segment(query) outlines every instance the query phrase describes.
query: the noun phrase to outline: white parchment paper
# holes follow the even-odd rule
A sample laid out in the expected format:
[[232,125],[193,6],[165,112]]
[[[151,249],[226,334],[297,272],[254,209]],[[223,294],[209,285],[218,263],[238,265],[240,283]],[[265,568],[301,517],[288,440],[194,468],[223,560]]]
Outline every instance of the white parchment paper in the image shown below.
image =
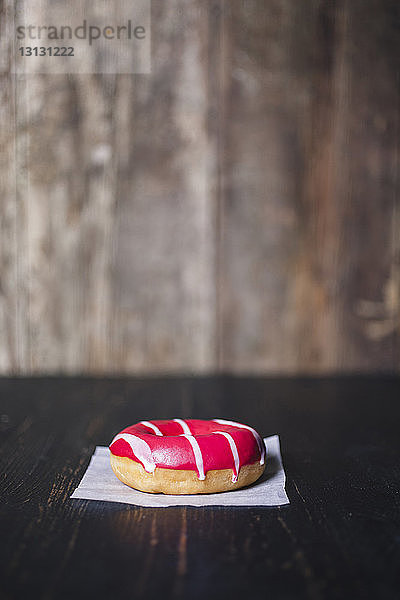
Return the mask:
[[264,439],[266,447],[266,469],[262,477],[252,486],[234,491],[215,494],[185,495],[170,495],[145,493],[133,489],[120,482],[111,470],[108,448],[98,446],[79,485],[70,497],[74,498],[124,503],[146,507],[164,507],[181,505],[202,507],[207,506],[277,506],[290,503],[284,487],[286,478],[280,451],[279,436],[275,435]]

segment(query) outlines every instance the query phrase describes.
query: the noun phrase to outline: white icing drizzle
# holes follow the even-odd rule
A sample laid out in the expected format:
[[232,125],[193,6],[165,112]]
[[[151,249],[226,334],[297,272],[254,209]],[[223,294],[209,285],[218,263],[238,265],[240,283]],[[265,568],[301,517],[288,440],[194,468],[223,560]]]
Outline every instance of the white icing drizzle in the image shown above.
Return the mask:
[[149,446],[145,441],[138,437],[132,434],[126,433],[121,433],[116,436],[112,441],[111,445],[120,439],[122,439],[128,443],[137,459],[143,464],[145,470],[150,473],[154,473],[156,466],[152,454],[151,450]]
[[205,479],[203,458],[200,447],[195,437],[191,434],[183,433],[185,434],[180,434],[188,440],[192,447],[198,473],[198,477],[201,481]]
[[163,436],[163,435],[159,428],[155,425],[149,421],[140,421],[140,424],[144,425],[152,429],[157,436]]
[[228,440],[232,453],[234,460],[236,475],[233,471],[232,481],[233,483],[237,481],[239,473],[240,467],[240,462],[237,447],[235,442],[232,436],[228,433],[220,431],[215,431],[217,432],[213,432],[213,433],[222,435]]
[[192,433],[188,425],[184,420],[180,419],[173,419],[173,421],[179,423],[182,428],[183,432],[188,435],[192,435]]
[[260,436],[255,429],[249,426],[239,423],[227,420],[219,419],[213,419],[214,422],[225,425],[229,425],[248,430],[251,432],[256,440],[260,453],[260,465],[263,465],[265,461],[265,447],[263,442]]

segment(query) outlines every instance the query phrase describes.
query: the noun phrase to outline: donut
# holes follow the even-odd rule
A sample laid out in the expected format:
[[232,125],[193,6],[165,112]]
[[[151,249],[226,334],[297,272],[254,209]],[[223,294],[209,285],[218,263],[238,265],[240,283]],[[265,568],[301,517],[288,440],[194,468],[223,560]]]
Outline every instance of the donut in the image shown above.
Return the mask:
[[168,420],[142,421],[123,430],[115,436],[109,447],[111,466],[115,474],[124,484],[144,492],[179,495],[184,494],[207,494],[233,490],[252,484],[261,476],[265,468],[265,447],[262,438],[252,427],[239,423],[222,419],[204,420],[191,419],[186,420],[178,419]]

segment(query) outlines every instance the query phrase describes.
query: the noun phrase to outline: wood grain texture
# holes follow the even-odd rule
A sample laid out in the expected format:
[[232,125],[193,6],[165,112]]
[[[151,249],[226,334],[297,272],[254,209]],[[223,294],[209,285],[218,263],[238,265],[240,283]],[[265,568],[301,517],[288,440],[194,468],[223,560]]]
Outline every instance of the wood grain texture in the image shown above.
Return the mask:
[[10,75],[7,71],[8,52],[1,55],[0,140],[1,237],[0,242],[0,373],[239,372],[397,371],[399,367],[400,278],[399,139],[399,4],[394,0],[313,0],[309,2],[246,0],[152,0],[152,73],[148,75]]
[[[341,379],[171,378],[161,379],[1,379],[0,384],[0,555],[1,597],[10,600],[31,599],[112,598],[210,598],[233,599],[273,597],[277,599],[332,600],[351,598],[394,600],[399,596],[399,486],[400,482],[398,421],[400,416],[399,378],[345,378]],[[210,418],[219,415],[249,423],[265,435],[280,433],[290,505],[278,508],[176,507],[149,509],[112,503],[68,499],[85,471],[95,445],[106,445],[126,424],[149,418]]]
[[115,332],[116,348],[115,363],[121,370],[210,370],[215,364],[215,293],[214,289],[215,217],[215,199],[212,192],[215,158],[213,138],[208,131],[208,28],[207,11],[198,11],[198,2],[185,2],[185,7],[178,1],[153,4],[153,37],[155,41],[152,57],[152,77],[143,76],[130,81],[130,112],[119,130],[118,145],[122,142],[117,160],[119,188],[117,195],[120,199],[116,232],[116,254],[113,272],[114,306],[117,310]]
[[5,123],[6,163],[14,167],[6,194],[4,229],[8,231],[4,243],[2,326],[5,341],[1,362],[2,372],[96,372],[212,369],[215,356],[214,245],[214,201],[211,190],[215,160],[208,130],[207,12],[199,17],[195,2],[185,4],[185,12],[173,1],[153,3],[153,76],[74,75],[9,76],[5,87],[11,97],[4,97]]
[[223,196],[221,307],[223,330],[221,361],[224,368],[237,370],[308,371],[397,369],[399,364],[399,224],[398,165],[399,123],[398,100],[399,36],[396,27],[398,8],[391,2],[355,2],[270,2],[234,3],[226,20],[228,92],[226,114],[226,183]]

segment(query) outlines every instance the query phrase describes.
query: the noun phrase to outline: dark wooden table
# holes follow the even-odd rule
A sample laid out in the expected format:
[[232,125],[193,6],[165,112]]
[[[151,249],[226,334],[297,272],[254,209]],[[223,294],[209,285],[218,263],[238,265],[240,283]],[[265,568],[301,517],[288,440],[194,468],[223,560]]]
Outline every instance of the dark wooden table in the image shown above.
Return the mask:
[[[320,599],[400,598],[400,380],[395,378],[273,379],[219,377],[213,378],[122,379],[106,380],[82,379],[0,379],[0,596],[5,599],[146,598],[223,598]],[[96,444],[106,445],[121,428],[140,419],[170,418],[175,416],[205,418],[218,416],[250,423],[264,435],[280,433],[290,505],[279,508],[139,508],[119,504],[68,499],[84,472]]]

